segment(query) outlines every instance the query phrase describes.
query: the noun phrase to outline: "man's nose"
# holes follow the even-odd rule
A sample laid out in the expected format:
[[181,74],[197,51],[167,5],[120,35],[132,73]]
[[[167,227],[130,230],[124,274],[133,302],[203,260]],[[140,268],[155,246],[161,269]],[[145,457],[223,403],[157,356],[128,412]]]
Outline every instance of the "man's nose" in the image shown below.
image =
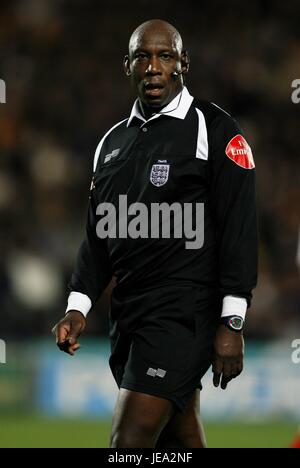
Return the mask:
[[146,75],[154,75],[161,74],[161,72],[159,62],[155,57],[154,57],[150,59],[148,66],[146,70]]

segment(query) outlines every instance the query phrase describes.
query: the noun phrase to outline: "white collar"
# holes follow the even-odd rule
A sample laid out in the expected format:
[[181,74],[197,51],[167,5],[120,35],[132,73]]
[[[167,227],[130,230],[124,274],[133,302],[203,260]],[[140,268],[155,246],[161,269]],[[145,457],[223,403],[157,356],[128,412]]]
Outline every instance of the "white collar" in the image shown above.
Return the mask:
[[138,98],[134,103],[130,116],[127,123],[128,128],[134,117],[136,117],[144,123],[164,115],[171,117],[178,118],[183,120],[186,116],[193,100],[193,96],[191,96],[186,87],[183,87],[182,91],[165,107],[161,110],[161,114],[159,113],[155,114],[147,120],[143,117],[139,110]]

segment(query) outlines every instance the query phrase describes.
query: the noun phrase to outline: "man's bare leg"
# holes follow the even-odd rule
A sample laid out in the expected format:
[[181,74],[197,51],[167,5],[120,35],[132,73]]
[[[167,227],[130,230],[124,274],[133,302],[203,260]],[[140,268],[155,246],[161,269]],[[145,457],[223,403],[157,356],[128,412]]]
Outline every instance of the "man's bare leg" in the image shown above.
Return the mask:
[[174,413],[174,408],[172,402],[168,400],[154,396],[124,389],[120,389],[118,398],[114,413],[112,427],[110,448],[154,448],[163,429],[167,424]]
[[155,447],[160,449],[165,448],[206,448],[206,443],[204,431],[200,418],[200,390],[196,390],[188,404],[187,410],[185,414],[177,412],[174,414],[163,430]]

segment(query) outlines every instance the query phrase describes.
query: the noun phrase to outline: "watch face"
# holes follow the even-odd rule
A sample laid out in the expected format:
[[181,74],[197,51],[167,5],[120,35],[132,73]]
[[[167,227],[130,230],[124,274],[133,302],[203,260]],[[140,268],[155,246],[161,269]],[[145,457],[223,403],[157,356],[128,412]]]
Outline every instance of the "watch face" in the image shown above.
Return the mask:
[[229,321],[229,326],[235,330],[241,330],[243,327],[243,322],[242,318],[238,317],[232,317]]

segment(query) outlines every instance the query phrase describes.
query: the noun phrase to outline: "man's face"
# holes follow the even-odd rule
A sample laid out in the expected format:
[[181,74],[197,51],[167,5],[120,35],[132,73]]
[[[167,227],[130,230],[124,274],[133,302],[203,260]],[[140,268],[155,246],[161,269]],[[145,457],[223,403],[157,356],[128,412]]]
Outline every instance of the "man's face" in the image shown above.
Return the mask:
[[177,70],[181,70],[181,51],[172,36],[168,31],[156,31],[146,30],[143,34],[139,34],[131,43],[129,58],[125,59],[125,69],[130,70],[131,79],[134,90],[140,99],[146,106],[157,108],[163,107],[169,103],[180,91],[183,87],[183,83],[181,75],[175,78],[171,75]]

